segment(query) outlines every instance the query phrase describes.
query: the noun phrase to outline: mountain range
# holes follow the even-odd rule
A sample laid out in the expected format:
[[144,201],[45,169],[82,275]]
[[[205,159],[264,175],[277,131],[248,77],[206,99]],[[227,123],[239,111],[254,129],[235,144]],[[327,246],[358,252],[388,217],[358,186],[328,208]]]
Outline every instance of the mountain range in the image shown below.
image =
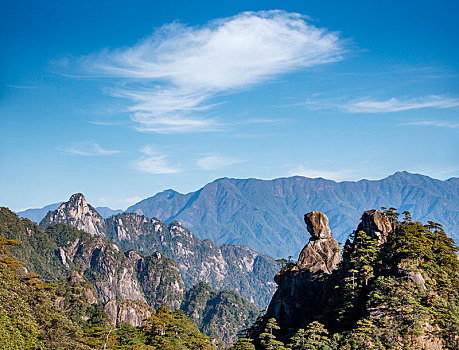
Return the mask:
[[305,212],[317,210],[325,213],[330,219],[333,236],[342,243],[354,229],[363,211],[373,208],[388,207],[397,207],[400,213],[406,210],[410,211],[414,220],[425,221],[432,220],[444,224],[446,232],[458,241],[459,237],[459,178],[454,178],[444,181],[434,179],[427,176],[405,172],[398,172],[381,180],[368,180],[337,182],[320,178],[312,179],[298,176],[271,180],[221,178],[194,192],[183,194],[170,190],[159,193],[128,208],[126,212],[135,212],[167,222],[178,220],[202,239],[208,238],[219,244],[239,244],[274,257],[298,256],[300,250],[310,238],[302,219]]
[[135,213],[122,213],[105,219],[88,203],[82,194],[78,193],[71,196],[69,201],[62,203],[55,211],[50,211],[40,223],[43,228],[53,227],[57,224],[65,224],[83,230],[100,239],[104,238],[109,240],[122,250],[126,252],[135,250],[145,255],[156,254],[160,252],[177,263],[182,278],[187,289],[202,281],[209,283],[214,289],[230,289],[262,307],[266,306],[275,290],[275,285],[272,279],[278,268],[273,258],[255,252],[244,246],[232,245],[224,245],[220,247],[209,239],[201,240],[175,220],[168,225],[155,218],[151,219]]
[[[49,211],[53,211],[57,209],[63,202],[59,202],[57,203],[53,203],[41,208],[35,208],[27,209],[22,211],[18,211],[17,214],[21,217],[23,217],[35,222],[39,223],[46,215]],[[115,210],[108,207],[96,207],[97,212],[104,218],[108,218],[109,217],[124,212],[120,209]]]
[[[172,310],[180,309],[204,332],[208,334],[219,348],[225,348],[236,340],[238,330],[248,327],[255,319],[260,309],[234,291],[242,288],[241,292],[266,305],[274,289],[274,283],[267,283],[278,268],[272,258],[268,261],[268,272],[259,276],[263,279],[257,284],[247,276],[258,274],[258,268],[243,272],[248,256],[243,256],[237,261],[237,252],[223,258],[220,252],[220,260],[215,258],[213,249],[208,250],[210,241],[206,241],[204,251],[199,250],[202,246],[193,247],[193,243],[202,242],[177,224],[166,225],[156,220],[157,231],[151,230],[142,234],[157,235],[163,249],[173,255],[174,239],[180,247],[183,235],[190,240],[183,251],[190,255],[200,256],[204,259],[180,260],[180,266],[165,254],[150,247],[148,255],[134,250],[124,250],[106,238],[112,235],[107,227],[119,227],[108,225],[81,194],[76,194],[44,218],[41,226],[26,219],[21,219],[6,208],[0,207],[0,270],[5,262],[18,269],[17,274],[26,280],[41,278],[43,282],[32,280],[32,283],[48,283],[55,292],[52,300],[57,309],[76,324],[84,328],[112,326],[119,327],[127,323],[135,327],[143,327],[147,318],[152,316],[159,307],[164,305]],[[235,273],[241,273],[239,283],[232,283],[231,290],[213,289],[206,281],[218,286],[229,285],[228,278],[236,279]],[[133,213],[120,215],[138,219],[148,226],[151,220]],[[12,244],[10,250],[14,258],[4,256],[3,244]],[[186,276],[189,287],[185,287],[182,274]],[[131,222],[132,234],[140,231],[132,226],[135,221]],[[4,285],[0,282],[0,295],[4,292]],[[228,277],[216,271],[228,272]],[[78,228],[85,227],[91,234]],[[243,252],[247,253],[248,249],[243,246]]]
[[[298,256],[300,250],[310,237],[302,220],[303,213],[313,210],[324,212],[330,219],[333,236],[340,242],[344,242],[353,230],[363,211],[370,208],[395,207],[401,212],[407,210],[411,212],[414,220],[424,221],[433,220],[443,224],[447,233],[457,241],[459,240],[459,177],[443,181],[423,175],[404,172],[396,173],[380,180],[366,180],[337,182],[320,178],[315,179],[297,176],[270,180],[220,178],[196,191],[184,194],[171,190],[163,191],[128,208],[125,212],[132,212],[169,223],[177,220],[201,239],[210,239],[218,245],[225,244],[243,245],[255,251],[275,257]],[[18,215],[38,221],[38,211],[44,217],[45,208],[18,213]]]

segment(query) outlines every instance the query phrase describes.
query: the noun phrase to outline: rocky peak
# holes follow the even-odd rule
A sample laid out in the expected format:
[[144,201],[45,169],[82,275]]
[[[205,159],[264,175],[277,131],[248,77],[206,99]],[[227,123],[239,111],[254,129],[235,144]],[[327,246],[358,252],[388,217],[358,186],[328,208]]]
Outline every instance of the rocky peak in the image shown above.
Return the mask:
[[330,274],[337,266],[340,261],[341,257],[340,247],[335,239],[331,237],[331,231],[329,227],[327,215],[317,211],[312,211],[304,216],[308,231],[311,235],[309,243],[305,246],[300,254],[297,265],[299,269],[308,270],[313,274],[320,273]]
[[388,233],[392,230],[392,226],[388,218],[378,210],[368,210],[363,213],[361,220],[357,228],[357,232],[364,231],[372,237],[372,238],[377,239],[380,245],[386,242]]
[[304,215],[304,219],[307,226],[307,231],[311,234],[312,238],[319,239],[325,239],[331,237],[331,231],[329,225],[328,219],[326,215],[320,212],[316,211],[311,212]]
[[87,202],[83,194],[77,193],[70,197],[69,201],[62,203],[56,210],[48,212],[45,218],[41,221],[40,225],[46,227],[52,224],[61,223],[70,225],[87,232],[94,236],[96,235],[105,236],[105,222],[101,215],[91,206]]
[[282,326],[289,327],[295,324],[303,324],[310,315],[315,314],[324,306],[324,301],[322,297],[323,290],[322,283],[337,267],[341,259],[341,253],[340,248],[336,240],[332,238],[327,216],[321,212],[313,211],[304,216],[308,231],[311,235],[309,242],[302,250],[296,265],[288,265],[281,270],[274,278],[278,288],[268,308],[267,313],[269,317],[274,317]]

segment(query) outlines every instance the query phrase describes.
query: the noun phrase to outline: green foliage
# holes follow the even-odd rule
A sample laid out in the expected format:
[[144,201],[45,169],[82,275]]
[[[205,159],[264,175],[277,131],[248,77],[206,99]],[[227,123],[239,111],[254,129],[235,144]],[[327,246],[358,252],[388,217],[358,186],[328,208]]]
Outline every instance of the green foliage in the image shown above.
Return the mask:
[[275,318],[269,318],[267,322],[263,331],[259,336],[261,345],[262,345],[262,349],[271,350],[284,350],[284,344],[276,339],[275,332],[280,329]]
[[254,321],[259,312],[254,305],[234,292],[226,290],[220,291],[215,291],[206,282],[200,282],[187,292],[181,307],[190,318],[196,323],[200,330],[210,336],[212,339],[221,341],[224,345],[228,346],[237,340],[237,334],[239,330],[246,328]]
[[237,342],[230,347],[229,350],[255,350],[255,345],[253,344],[253,340],[248,338],[240,338]]
[[313,321],[304,329],[300,329],[291,337],[290,341],[290,345],[293,350],[305,350],[324,349],[322,350],[330,349],[330,340],[328,337],[328,332],[324,325],[317,321]]
[[64,316],[54,309],[52,288],[47,288],[37,276],[29,273],[18,264],[4,263],[5,259],[10,262],[15,260],[9,253],[5,246],[17,245],[16,243],[6,239],[0,238],[0,340],[0,349],[71,349],[86,349],[80,340],[81,336],[80,329]]
[[143,328],[145,335],[147,345],[151,345],[155,349],[197,349],[202,350],[213,349],[212,344],[207,336],[199,332],[197,328],[185,314],[181,309],[173,312],[165,306],[160,306],[154,315],[146,320],[146,323]]

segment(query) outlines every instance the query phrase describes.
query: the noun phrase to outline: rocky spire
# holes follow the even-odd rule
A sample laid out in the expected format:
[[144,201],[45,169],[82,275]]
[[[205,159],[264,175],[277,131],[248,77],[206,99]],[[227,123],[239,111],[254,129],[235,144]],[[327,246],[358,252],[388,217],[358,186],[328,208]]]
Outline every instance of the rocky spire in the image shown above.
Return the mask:
[[329,274],[334,270],[335,270],[341,258],[340,248],[336,240],[331,237],[331,231],[329,227],[328,219],[326,215],[317,211],[313,211],[304,215],[304,219],[307,226],[307,229],[311,236],[309,243],[305,246],[300,254],[297,265],[299,269],[308,270],[313,274],[318,273],[325,273]]
[[50,211],[40,223],[41,226],[46,227],[52,224],[62,223],[70,225],[94,235],[105,236],[105,222],[101,215],[91,206],[87,203],[84,195],[80,193],[76,193],[70,197],[69,201],[63,203],[54,211]]
[[295,325],[302,324],[313,315],[318,313],[325,303],[323,291],[323,283],[326,279],[337,267],[341,259],[340,247],[335,239],[331,237],[331,231],[329,227],[327,216],[321,212],[313,211],[304,216],[308,231],[311,235],[309,242],[303,249],[296,265],[287,265],[275,276],[274,280],[278,284],[278,288],[269,305],[267,312],[268,317],[274,317],[282,327],[289,327]]

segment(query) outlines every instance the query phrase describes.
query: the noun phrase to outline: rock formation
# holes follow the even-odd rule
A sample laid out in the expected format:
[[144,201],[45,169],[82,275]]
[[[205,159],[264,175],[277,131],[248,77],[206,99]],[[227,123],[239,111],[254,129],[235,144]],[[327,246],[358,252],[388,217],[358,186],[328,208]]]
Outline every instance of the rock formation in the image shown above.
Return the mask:
[[308,270],[311,274],[322,273],[330,274],[335,269],[340,261],[341,256],[340,252],[340,248],[336,240],[331,237],[331,231],[328,224],[328,219],[326,215],[320,212],[314,211],[305,215],[305,221],[308,231],[311,235],[309,243],[305,246],[300,254],[297,265],[300,270]]
[[[167,257],[176,260],[186,288],[190,288],[198,282],[203,281],[210,283],[216,289],[230,289],[239,293],[259,306],[264,308],[271,298],[275,290],[275,284],[271,280],[272,276],[277,272],[277,267],[274,259],[255,252],[243,246],[229,245],[220,246],[209,240],[201,240],[184,227],[177,221],[173,221],[168,225],[155,218],[150,219],[144,216],[133,213],[124,213],[112,216],[104,220],[92,206],[88,204],[82,194],[78,193],[71,196],[69,201],[61,204],[58,209],[47,214],[40,224],[44,228],[52,224],[63,223],[83,230],[97,236],[103,236],[109,239],[124,251],[135,250],[147,255],[160,251]],[[57,252],[62,263],[67,266],[66,253],[62,251]]]
[[162,305],[166,305],[173,310],[179,309],[180,305],[185,293],[185,286],[176,263],[173,260],[166,257],[161,252],[156,252],[149,256],[143,256],[135,251],[130,251],[125,254],[137,269],[137,277],[144,292],[147,303],[155,309]]
[[220,246],[209,240],[201,240],[184,227],[180,222],[174,221],[167,225],[155,218],[149,219],[134,213],[123,213],[106,219],[107,237],[117,244],[124,250],[137,250],[145,254],[152,254],[156,251],[161,251],[166,257],[176,260],[186,287],[190,288],[201,280],[206,282],[216,289],[230,289],[239,293],[261,307],[265,307],[275,291],[275,284],[270,280],[277,270],[274,259],[255,252],[243,246],[227,245]]
[[326,215],[317,211],[313,211],[305,215],[305,221],[308,231],[311,235],[309,242],[303,249],[299,257],[297,264],[289,264],[280,271],[274,278],[278,288],[267,310],[268,317],[272,317],[276,318],[281,326],[286,327],[304,323],[312,315],[317,314],[326,301],[322,292],[322,284],[324,279],[336,269],[341,257],[340,247],[335,239],[331,237],[331,232],[328,223],[328,219]]
[[40,223],[41,226],[45,228],[52,224],[63,223],[77,228],[89,233],[94,236],[96,235],[105,236],[105,222],[101,215],[91,206],[86,201],[85,197],[80,192],[71,196],[70,200],[61,204],[55,211],[50,211]]
[[[228,288],[239,293],[244,297],[264,308],[271,298],[275,290],[275,283],[271,282],[271,276],[276,273],[277,267],[273,258],[259,254],[243,246],[225,245],[221,247],[209,240],[201,240],[184,227],[177,221],[173,221],[168,225],[155,218],[150,219],[144,216],[133,213],[124,213],[112,216],[104,220],[91,205],[87,203],[83,195],[78,193],[71,196],[69,201],[61,204],[58,209],[47,214],[40,224],[44,229],[52,224],[63,223],[81,229],[95,236],[103,236],[109,239],[124,251],[135,250],[147,255],[160,251],[167,257],[176,261],[186,287],[190,288],[198,282],[203,281],[210,283],[213,288],[220,289]],[[68,254],[63,248],[56,252],[62,262],[68,269],[70,265],[67,260]]]
[[124,323],[128,323],[136,327],[142,327],[145,323],[145,319],[153,315],[154,311],[150,306],[145,303],[140,301],[128,300],[123,300],[121,301],[110,301],[105,304],[104,310],[108,315],[110,319],[112,325],[115,327],[120,324]]
[[386,242],[388,233],[392,230],[392,226],[388,218],[384,215],[378,210],[369,210],[365,211],[361,218],[361,221],[358,226],[356,232],[364,231],[368,234],[373,238],[378,240],[379,245],[380,245]]

